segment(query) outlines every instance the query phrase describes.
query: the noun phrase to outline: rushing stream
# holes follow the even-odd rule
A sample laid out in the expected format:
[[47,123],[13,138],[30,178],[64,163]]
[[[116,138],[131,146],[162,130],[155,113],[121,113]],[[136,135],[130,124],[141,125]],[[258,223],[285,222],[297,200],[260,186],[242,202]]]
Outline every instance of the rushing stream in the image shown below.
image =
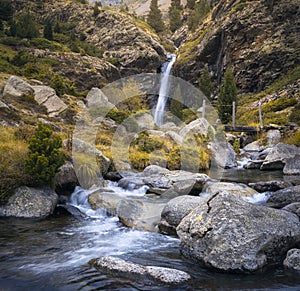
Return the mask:
[[[67,215],[63,210],[46,219],[36,220],[5,218],[0,218],[0,290],[141,290],[296,290],[300,289],[300,275],[277,267],[253,275],[221,274],[204,268],[182,257],[179,252],[179,239],[161,234],[129,229],[121,225],[116,217],[107,216],[104,211],[92,211],[85,200],[89,193],[78,187],[73,194],[69,207],[74,215]],[[102,274],[88,265],[88,260],[105,255],[112,255],[146,265],[152,265],[176,268],[187,272],[192,276],[192,280],[182,285],[174,287],[159,285],[146,285],[140,281],[136,281],[125,278],[118,278]],[[143,195],[144,189],[133,192],[123,191],[123,195]],[[112,188],[117,187],[111,183]]]

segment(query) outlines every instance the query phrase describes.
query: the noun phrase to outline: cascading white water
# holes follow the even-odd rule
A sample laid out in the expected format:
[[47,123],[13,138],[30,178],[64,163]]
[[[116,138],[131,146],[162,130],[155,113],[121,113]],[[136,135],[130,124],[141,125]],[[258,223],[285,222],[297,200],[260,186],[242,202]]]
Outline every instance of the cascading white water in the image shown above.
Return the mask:
[[174,54],[169,54],[168,57],[169,60],[165,63],[163,64],[162,69],[160,80],[160,84],[159,95],[154,115],[154,119],[155,123],[159,126],[163,124],[163,120],[166,102],[170,84],[169,83],[170,76],[171,70],[173,65],[176,60],[176,55]]

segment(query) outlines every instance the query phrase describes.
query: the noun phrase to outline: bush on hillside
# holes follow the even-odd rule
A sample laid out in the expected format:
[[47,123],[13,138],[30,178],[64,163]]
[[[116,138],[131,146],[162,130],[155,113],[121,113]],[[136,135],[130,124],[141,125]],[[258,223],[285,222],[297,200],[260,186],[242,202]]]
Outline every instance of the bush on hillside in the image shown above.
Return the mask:
[[62,146],[62,142],[61,138],[53,133],[49,125],[40,123],[39,124],[34,134],[29,141],[29,156],[25,163],[26,171],[30,176],[31,178],[30,184],[35,185],[49,185],[54,177],[58,169],[64,162],[65,158],[60,149]]

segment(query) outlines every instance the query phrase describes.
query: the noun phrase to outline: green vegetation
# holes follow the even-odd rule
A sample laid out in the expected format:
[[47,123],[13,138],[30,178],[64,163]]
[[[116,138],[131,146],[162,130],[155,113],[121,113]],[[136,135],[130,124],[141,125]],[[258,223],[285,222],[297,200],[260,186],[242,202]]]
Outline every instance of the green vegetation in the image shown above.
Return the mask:
[[229,68],[227,68],[224,75],[224,78],[221,85],[220,90],[220,95],[218,99],[218,109],[219,117],[224,124],[228,123],[230,121],[232,114],[232,102],[235,102],[237,106],[237,90],[234,79],[234,76],[232,72]]
[[170,24],[170,29],[173,33],[174,32],[180,27],[182,23],[181,19],[181,15],[182,7],[180,3],[180,0],[171,0],[171,4],[168,11]]
[[29,141],[29,156],[25,163],[25,167],[26,171],[30,177],[30,185],[49,185],[53,179],[58,169],[64,162],[64,156],[60,150],[62,146],[62,141],[60,137],[52,132],[49,125],[39,123],[37,128],[33,136]]
[[194,3],[194,7],[188,19],[188,26],[191,31],[195,31],[195,30],[203,20],[208,14],[210,10],[209,0],[200,0]]
[[[263,91],[256,94],[242,96],[239,100],[239,106],[237,113],[237,122],[240,124],[258,124],[258,108],[251,105],[253,102],[261,100],[265,97],[281,90],[288,85],[293,83],[300,79],[300,65],[286,74],[283,75],[271,84]],[[274,100],[267,103],[262,106],[263,122],[265,124],[273,123],[283,125],[289,122],[294,122],[300,125],[300,107],[299,102],[300,98],[299,94],[296,94],[288,99],[287,95]]]
[[163,32],[165,28],[164,25],[164,23],[162,19],[162,14],[159,8],[158,7],[158,1],[156,0],[151,0],[150,9],[149,13],[147,17],[147,23],[158,33]]
[[13,190],[18,187],[27,183],[28,177],[25,173],[25,161],[27,157],[28,153],[28,149],[27,145],[23,140],[23,139],[15,135],[17,130],[13,128],[6,127],[0,126],[1,133],[0,138],[0,205],[5,204],[8,200],[11,195]]

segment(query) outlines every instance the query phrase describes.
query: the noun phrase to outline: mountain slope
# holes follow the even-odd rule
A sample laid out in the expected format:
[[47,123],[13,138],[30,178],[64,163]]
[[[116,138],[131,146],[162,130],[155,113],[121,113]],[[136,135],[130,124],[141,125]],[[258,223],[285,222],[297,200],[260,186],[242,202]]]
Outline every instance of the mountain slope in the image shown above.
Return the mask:
[[203,24],[180,45],[178,61],[175,66],[175,71],[178,76],[196,83],[205,64],[208,64],[211,73],[215,82],[218,86],[222,79],[223,73],[228,66],[234,71],[239,90],[243,93],[258,92],[264,89],[280,76],[286,73],[300,64],[299,36],[300,22],[299,1],[291,0],[263,1],[232,1],[220,0],[216,5],[209,16]]

